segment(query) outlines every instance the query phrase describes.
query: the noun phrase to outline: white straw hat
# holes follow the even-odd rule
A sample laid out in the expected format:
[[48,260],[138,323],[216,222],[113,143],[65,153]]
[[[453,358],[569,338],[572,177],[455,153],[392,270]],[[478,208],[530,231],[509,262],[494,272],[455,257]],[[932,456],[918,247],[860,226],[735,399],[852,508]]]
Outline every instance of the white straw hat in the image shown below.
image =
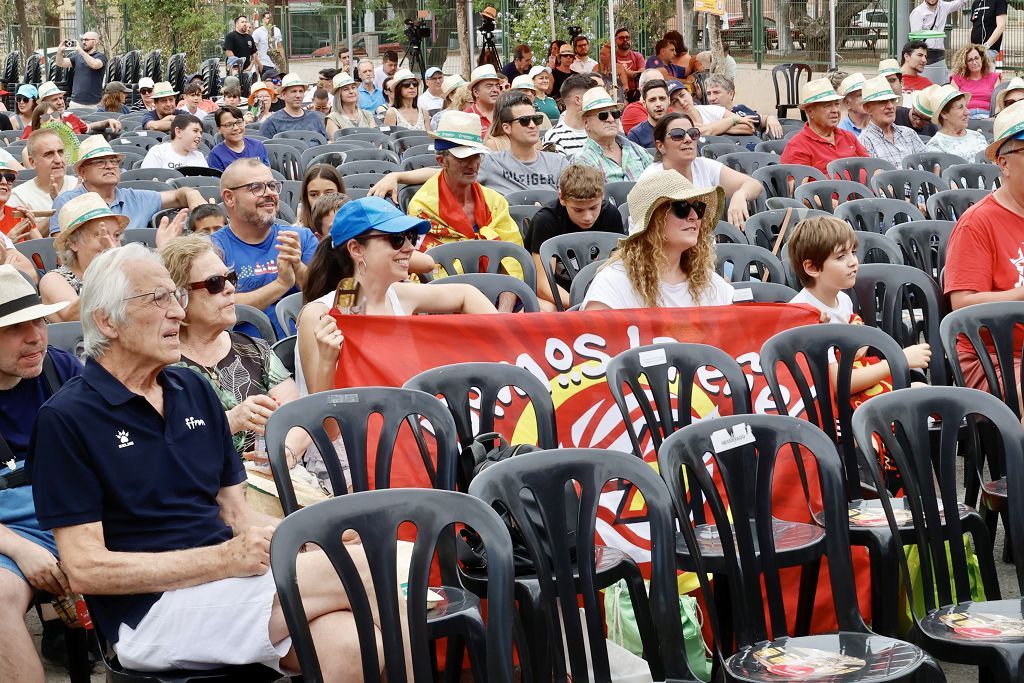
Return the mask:
[[52,304],[44,304],[34,288],[17,269],[8,264],[2,264],[0,268],[0,327],[5,327],[43,318],[67,307],[69,302],[59,302]]
[[487,154],[488,150],[482,140],[482,127],[480,118],[477,114],[453,110],[443,110],[438,122],[437,129],[429,134],[434,138],[455,145],[447,149],[450,154],[460,159],[479,154]]
[[843,98],[836,92],[828,78],[820,78],[819,79],[811,80],[804,84],[800,90],[800,101],[799,108],[803,109],[809,105],[840,100]]
[[873,102],[881,102],[901,99],[901,97],[894,92],[887,80],[884,76],[879,76],[865,81],[862,90],[862,100],[865,104]]

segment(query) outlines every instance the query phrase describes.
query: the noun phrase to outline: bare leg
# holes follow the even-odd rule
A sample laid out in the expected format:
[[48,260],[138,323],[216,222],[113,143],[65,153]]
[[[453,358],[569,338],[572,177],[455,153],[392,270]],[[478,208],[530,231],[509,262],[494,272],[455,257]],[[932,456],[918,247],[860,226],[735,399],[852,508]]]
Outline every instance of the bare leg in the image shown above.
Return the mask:
[[0,650],[0,681],[22,681],[43,683],[44,677],[43,667],[24,621],[24,616],[32,600],[32,590],[25,581],[11,571],[0,570],[0,640],[5,645]]
[[[362,664],[354,617],[351,612],[341,611],[326,614],[310,622],[310,628],[324,680],[334,683],[357,683],[363,680]],[[299,663],[293,647],[281,660],[282,667],[290,671],[299,671]],[[377,657],[382,669],[384,662],[383,646],[379,631],[376,634]]]

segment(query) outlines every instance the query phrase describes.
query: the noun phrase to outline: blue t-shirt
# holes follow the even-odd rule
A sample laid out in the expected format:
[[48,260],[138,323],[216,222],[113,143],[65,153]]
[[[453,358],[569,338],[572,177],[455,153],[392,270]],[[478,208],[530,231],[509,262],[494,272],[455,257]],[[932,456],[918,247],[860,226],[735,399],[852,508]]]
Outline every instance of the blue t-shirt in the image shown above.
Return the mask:
[[[235,269],[239,277],[236,291],[243,293],[258,290],[277,279],[277,235],[281,230],[293,231],[298,235],[302,254],[302,262],[307,264],[312,260],[318,241],[314,233],[305,227],[284,225],[275,223],[264,240],[258,244],[252,244],[242,241],[231,230],[229,225],[213,233],[210,239],[223,250],[225,264]],[[282,338],[288,335],[279,326],[276,315],[276,301],[263,310],[272,322],[276,332]],[[284,296],[300,291],[294,285]]]
[[647,119],[632,128],[627,136],[628,139],[645,148],[654,148],[653,127]]
[[647,59],[645,65],[645,69],[658,69],[665,68],[671,78],[682,79],[685,77],[685,68],[671,63],[666,64],[659,58],[655,55]]
[[[140,127],[145,131],[147,123],[157,120],[161,118],[154,109],[146,112],[142,117]],[[189,114],[189,112],[178,108],[174,113],[175,115],[184,114]]]
[[374,113],[379,107],[387,105],[382,88],[375,88],[372,93],[366,90],[362,83],[357,87],[358,97],[358,104],[360,108]]
[[88,55],[92,58],[99,60],[102,64],[100,68],[94,69],[87,64],[84,57],[76,50],[69,58],[73,65],[74,73],[71,100],[77,104],[94,105],[101,101],[103,93],[103,82],[107,64],[107,56],[98,50]]
[[845,130],[859,136],[862,131],[862,129],[856,126],[852,121],[848,115],[844,115],[838,125],[839,129]]
[[260,131],[264,137],[272,138],[275,134],[286,131],[299,130],[318,132],[326,138],[327,136],[323,117],[319,112],[311,111],[304,111],[302,116],[296,117],[289,114],[283,109],[272,114],[261,124]]
[[[115,201],[108,206],[114,214],[127,216],[131,221],[126,229],[149,228],[152,217],[163,208],[160,192],[118,187],[115,191]],[[60,228],[58,219],[61,208],[69,201],[88,192],[83,185],[79,184],[76,188],[63,192],[54,200],[53,207],[54,213],[50,220],[50,237],[60,232]],[[168,186],[168,191],[173,191],[174,187]]]
[[742,104],[736,104],[732,109],[732,113],[740,114],[749,118],[753,121],[755,128],[761,128],[761,115],[756,111]]
[[261,141],[249,138],[243,138],[244,147],[242,153],[237,153],[228,148],[224,142],[217,144],[211,151],[208,157],[208,163],[210,168],[224,171],[233,161],[243,158],[257,158],[269,167],[270,163],[266,149]]
[[[130,391],[97,362],[89,358],[81,375],[70,380],[38,413],[28,464],[40,526],[49,529],[101,522],[106,548],[114,552],[164,552],[210,546],[232,539],[232,530],[222,519],[216,497],[221,489],[245,481],[244,467],[233,446],[225,412],[208,380],[187,368],[164,368],[157,378],[163,388],[163,417],[143,397]],[[93,596],[90,602],[91,615],[108,641],[116,642],[120,623],[135,628],[162,593]]]

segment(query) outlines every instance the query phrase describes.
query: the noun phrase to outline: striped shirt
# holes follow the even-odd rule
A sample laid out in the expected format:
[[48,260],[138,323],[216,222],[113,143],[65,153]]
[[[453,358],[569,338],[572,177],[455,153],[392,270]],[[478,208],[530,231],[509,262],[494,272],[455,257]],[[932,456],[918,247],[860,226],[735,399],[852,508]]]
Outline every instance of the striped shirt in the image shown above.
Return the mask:
[[544,137],[544,144],[546,145],[554,143],[559,150],[563,152],[566,156],[571,157],[583,148],[584,143],[588,138],[587,134],[585,130],[572,128],[561,121],[551,128]]
[[901,169],[903,158],[911,154],[927,151],[924,143],[913,129],[897,125],[892,125],[893,141],[889,141],[883,132],[874,122],[870,122],[860,135],[858,139],[872,157],[882,159],[891,163],[896,169]]

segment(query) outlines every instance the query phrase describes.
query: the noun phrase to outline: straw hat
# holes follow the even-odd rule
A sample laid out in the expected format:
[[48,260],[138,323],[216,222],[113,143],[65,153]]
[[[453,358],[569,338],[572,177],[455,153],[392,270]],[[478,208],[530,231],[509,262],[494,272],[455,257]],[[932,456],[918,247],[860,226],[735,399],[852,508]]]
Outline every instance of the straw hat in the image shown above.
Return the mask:
[[470,90],[480,82],[486,80],[500,80],[499,76],[492,64],[484,64],[486,65],[479,66],[472,70],[470,82]]
[[437,127],[430,135],[438,141],[442,141],[441,145],[435,144],[435,150],[440,151],[448,150],[453,156],[462,159],[478,154],[489,153],[482,140],[480,117],[475,113],[450,110],[442,110]]
[[308,88],[308,84],[300,77],[294,73],[288,73],[283,78],[281,84],[281,91],[283,92],[289,88],[299,86],[303,87],[304,89]]
[[603,87],[593,87],[586,91],[582,98],[581,112],[585,114],[589,112],[612,108],[618,108],[619,104],[612,98]]
[[1011,139],[1017,139],[1024,131],[1024,100],[1013,104],[1001,111],[996,117],[994,122],[993,141],[986,147],[986,157],[991,161],[995,162],[998,155],[998,151],[1004,142]]
[[845,97],[847,95],[862,89],[866,80],[863,74],[859,72],[855,72],[843,79],[837,89],[837,93]]
[[256,94],[261,91],[266,91],[270,93],[271,99],[271,103],[276,102],[277,96],[273,88],[268,84],[262,81],[258,81],[252,85],[250,89],[250,94],[247,101],[251,107],[254,103]]
[[402,82],[408,80],[415,80],[418,82],[418,77],[408,69],[404,68],[397,71],[392,78],[393,82],[396,86]]
[[702,220],[701,232],[710,233],[717,225],[723,211],[725,198],[724,191],[721,187],[709,188],[697,188],[681,174],[674,170],[662,170],[640,179],[628,193],[627,202],[630,209],[630,218],[629,239],[646,231],[653,212],[664,203],[692,199],[699,199],[707,203],[708,207]]
[[884,59],[879,62],[878,73],[879,76],[887,77],[888,76],[902,73],[901,68],[896,59]]
[[33,285],[29,283],[19,271],[9,264],[2,264],[0,270],[0,327],[6,327],[42,318],[64,309],[70,304],[65,301],[47,305],[42,302]]
[[355,85],[356,83],[351,74],[346,71],[341,71],[333,77],[332,84],[332,94],[336,92],[340,89],[350,85]]
[[931,119],[935,113],[933,102],[936,93],[941,86],[933,84],[926,88],[912,92],[912,107],[921,115]]
[[442,80],[442,97],[447,97],[451,92],[467,83],[463,77],[457,73],[453,75],[447,76]]
[[74,167],[77,169],[85,162],[106,157],[116,157],[120,162],[125,156],[113,150],[109,142],[101,135],[91,135],[81,142],[79,149],[79,155]]
[[811,105],[820,103],[836,101],[843,99],[834,89],[828,78],[821,78],[808,81],[802,86],[800,92],[800,101],[799,108],[802,110]]
[[1019,77],[1015,77],[1008,83],[1006,87],[996,94],[996,110],[999,111],[1003,109],[1006,95],[1013,90],[1024,90],[1024,79]]
[[166,97],[172,97],[178,95],[169,82],[165,81],[154,83],[152,97],[154,99],[158,99]]
[[901,97],[895,93],[884,76],[879,76],[865,81],[862,90],[862,100],[865,105],[871,102],[881,102],[897,100]]
[[58,252],[65,248],[68,240],[74,232],[90,221],[102,218],[112,218],[118,222],[122,230],[130,224],[130,217],[114,214],[100,196],[93,192],[87,192],[68,201],[61,209],[58,216],[60,231],[54,242],[54,247]]
[[951,84],[945,84],[936,89],[929,99],[933,112],[931,119],[934,124],[940,125],[940,115],[945,107],[957,99],[964,97],[969,97],[969,93],[962,92],[955,86]]
[[50,81],[47,81],[39,85],[38,90],[38,95],[40,100],[59,94],[64,94],[64,91],[60,90],[54,82]]
[[536,91],[536,86],[530,76],[526,74],[521,74],[513,79],[511,86],[511,90],[527,90]]

